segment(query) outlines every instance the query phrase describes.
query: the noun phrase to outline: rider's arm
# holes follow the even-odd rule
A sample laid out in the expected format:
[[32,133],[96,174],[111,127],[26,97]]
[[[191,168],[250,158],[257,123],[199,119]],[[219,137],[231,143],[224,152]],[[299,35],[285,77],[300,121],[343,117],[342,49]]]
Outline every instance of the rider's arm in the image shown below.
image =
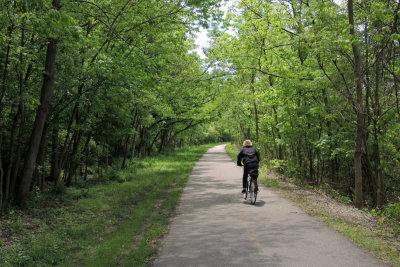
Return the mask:
[[237,157],[237,164],[238,166],[242,166],[242,163],[241,163],[243,156],[243,149],[241,149]]

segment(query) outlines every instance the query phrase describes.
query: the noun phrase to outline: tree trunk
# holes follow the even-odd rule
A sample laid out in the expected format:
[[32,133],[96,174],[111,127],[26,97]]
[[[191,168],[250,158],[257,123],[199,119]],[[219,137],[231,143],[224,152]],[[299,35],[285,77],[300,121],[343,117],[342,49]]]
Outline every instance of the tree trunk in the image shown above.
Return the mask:
[[[52,139],[51,144],[52,142],[51,149],[52,150],[51,157],[51,163],[50,176],[49,180],[53,182],[58,183],[59,171],[59,151],[58,126],[54,124],[52,131]],[[55,119],[57,118],[56,116]]]
[[364,196],[367,192],[372,197],[375,204],[376,204],[376,198],[375,194],[376,190],[376,185],[373,174],[371,162],[366,138],[364,135],[363,145],[365,152],[364,150],[362,158],[363,166],[363,171],[364,175],[363,180],[363,186]]
[[[67,160],[67,155],[72,142],[73,137],[70,138],[72,132],[73,132],[72,128],[74,121],[75,121],[79,106],[79,101],[76,101],[69,120],[68,124],[66,137],[65,137],[63,146],[59,155],[59,161],[58,166],[60,171],[63,169]],[[82,83],[78,90],[78,95],[79,95],[84,86]],[[59,179],[58,177],[55,178]]]
[[122,169],[125,169],[126,161],[127,157],[128,145],[130,139],[130,135],[128,134],[127,134],[124,145],[124,153],[122,165]]
[[17,128],[18,123],[21,116],[21,105],[19,105],[16,113],[14,117],[13,122],[11,129],[10,140],[10,145],[9,162],[5,180],[4,183],[4,201],[7,201],[9,198],[10,188],[12,169],[13,171],[14,166],[15,156],[14,158],[16,144],[15,146],[15,140]]
[[165,128],[164,130],[163,128],[160,140],[160,144],[158,149],[158,153],[161,153],[164,147],[164,146],[168,141],[168,132]]
[[110,144],[109,146],[110,142],[108,137],[106,137],[105,144],[103,147],[103,154],[105,150],[105,162],[104,169],[107,170],[109,166],[109,157],[111,149]]
[[[10,137],[11,138],[10,143],[9,166],[6,174],[4,200],[7,201],[9,197],[11,177],[12,171],[14,167],[14,163],[15,157],[14,159],[15,149],[15,141],[16,133],[18,122],[21,117],[21,113],[23,110],[22,104],[23,92],[23,84],[24,86],[23,77],[23,63],[24,59],[22,50],[19,55],[18,79],[20,101],[16,115],[14,117]],[[21,39],[20,41],[21,47],[25,47],[25,17],[22,22],[21,35]]]
[[[283,160],[283,151],[282,146],[280,143],[278,146],[278,159]],[[274,113],[274,117],[275,125],[278,125],[278,117],[275,105],[273,105],[272,108]],[[280,141],[281,139],[281,137],[279,129],[274,126],[275,130],[276,128],[278,138],[279,138]]]
[[3,204],[3,189],[4,173],[1,154],[1,149],[3,137],[3,127],[2,123],[3,109],[3,100],[5,96],[6,93],[7,81],[8,72],[9,58],[11,46],[12,36],[14,29],[14,24],[11,24],[8,29],[8,35],[9,39],[7,47],[6,55],[4,64],[4,68],[2,78],[2,86],[0,98],[0,211]]
[[373,148],[375,168],[375,175],[376,179],[375,184],[376,191],[374,194],[376,201],[376,206],[381,207],[383,203],[384,198],[383,181],[381,165],[380,157],[379,144],[379,134],[380,130],[379,121],[381,114],[379,95],[381,67],[380,66],[383,60],[381,52],[378,52],[377,56],[375,74],[375,88],[374,101],[372,101],[373,105],[374,112],[373,129],[374,141]]
[[18,140],[17,144],[15,162],[14,167],[12,170],[10,185],[10,192],[14,197],[16,193],[16,184],[19,171],[22,153],[22,148],[23,144],[22,140],[23,140],[24,129],[25,124],[24,103],[21,95],[20,103],[21,111],[21,115],[19,128],[18,133]]
[[68,166],[69,166],[68,170],[68,174],[66,182],[66,186],[69,187],[70,187],[72,183],[72,179],[75,175],[79,165],[76,163],[76,159],[75,158],[78,153],[79,146],[82,134],[81,135],[80,131],[78,131],[74,133],[73,140],[73,147],[72,152],[69,157],[69,162]]
[[85,166],[84,177],[83,177],[86,182],[87,179],[88,172],[89,156],[89,146],[91,137],[91,133],[89,133],[86,140],[85,145]]
[[259,138],[259,125],[258,112],[256,100],[255,91],[255,72],[252,74],[250,86],[251,88],[253,100],[254,111],[255,117],[256,135],[256,142],[258,142]]
[[376,206],[380,208],[383,204],[385,196],[384,193],[384,185],[383,181],[382,172],[380,161],[380,156],[378,140],[378,134],[376,130],[374,130],[374,157],[375,165],[376,185]]
[[132,164],[135,154],[136,145],[138,133],[138,129],[136,129],[134,135],[134,137],[132,143],[131,153],[130,164]]
[[[334,159],[330,159],[329,162],[330,168],[330,172],[329,179],[331,182],[336,180],[335,178],[336,176],[335,161]],[[328,96],[326,88],[324,87],[323,91],[322,89],[323,98],[325,109],[328,112],[330,112],[329,107],[328,109],[329,103]],[[327,133],[330,141],[331,139],[333,134],[332,133],[331,121],[330,119],[326,121]],[[332,149],[330,149],[330,153],[332,153]],[[336,159],[336,154],[335,157]]]
[[44,127],[39,149],[37,158],[37,162],[34,175],[36,183],[36,185],[41,189],[39,190],[43,191],[44,179],[44,164],[46,148],[47,138],[48,127],[47,122]]
[[137,110],[136,108],[135,113],[132,126],[135,131],[134,136],[132,142],[131,151],[130,164],[132,164],[135,153],[136,141],[137,141],[138,131],[140,123],[140,119],[138,115],[138,108]]
[[271,122],[271,132],[273,141],[274,149],[272,155],[273,158],[278,158],[279,153],[278,152],[278,146],[276,140],[275,129],[274,124],[273,126]]
[[[46,56],[45,71],[41,93],[40,104],[37,111],[30,139],[29,146],[25,161],[24,168],[22,172],[20,184],[16,200],[17,205],[25,208],[28,197],[30,187],[32,180],[32,176],[34,169],[44,125],[47,118],[48,112],[50,107],[54,84],[56,68],[57,40],[55,39],[50,39],[48,44]],[[60,8],[60,0],[53,0],[53,7],[59,10]]]
[[364,133],[363,126],[364,128],[364,115],[363,104],[362,81],[361,62],[361,58],[358,46],[355,41],[356,40],[355,31],[354,19],[353,0],[348,0],[348,12],[350,28],[350,34],[353,38],[352,47],[354,58],[354,72],[356,83],[356,94],[357,96],[355,109],[357,114],[357,122],[355,140],[354,165],[354,171],[355,175],[354,179],[355,183],[355,194],[354,203],[357,208],[361,208],[363,205],[362,177],[362,145]]
[[[4,171],[3,173],[3,168],[1,162],[1,155],[0,158],[0,213],[1,215],[1,210],[3,203],[3,180],[4,174],[3,176]],[[2,141],[2,136],[0,133],[0,144]]]

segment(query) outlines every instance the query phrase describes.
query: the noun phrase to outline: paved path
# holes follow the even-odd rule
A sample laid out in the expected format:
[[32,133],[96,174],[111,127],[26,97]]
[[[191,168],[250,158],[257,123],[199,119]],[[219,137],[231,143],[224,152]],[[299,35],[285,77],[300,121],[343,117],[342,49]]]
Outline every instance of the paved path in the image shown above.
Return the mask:
[[222,145],[210,149],[200,160],[196,165],[180,200],[176,216],[173,221],[169,233],[165,239],[158,257],[154,262],[154,266],[324,266],[363,266],[384,266],[370,255],[324,224],[311,217],[289,202],[283,199],[265,187],[260,185],[261,190],[255,207],[241,198],[241,181],[242,169],[236,166],[226,154]]

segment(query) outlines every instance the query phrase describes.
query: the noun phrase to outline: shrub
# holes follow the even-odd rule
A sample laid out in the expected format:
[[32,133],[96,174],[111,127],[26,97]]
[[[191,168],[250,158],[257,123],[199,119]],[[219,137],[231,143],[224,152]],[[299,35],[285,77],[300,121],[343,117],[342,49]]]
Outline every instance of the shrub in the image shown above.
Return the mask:
[[271,169],[277,171],[281,173],[284,173],[286,168],[286,162],[284,160],[274,159],[272,161],[271,159],[269,163],[271,168]]
[[114,168],[112,167],[108,167],[102,178],[104,179],[102,180],[109,181],[117,181],[119,179],[119,175],[118,171]]
[[57,187],[56,190],[56,194],[63,195],[66,191],[67,188],[63,182],[59,182]]
[[387,217],[393,220],[400,220],[400,203],[389,203],[385,208],[385,213]]

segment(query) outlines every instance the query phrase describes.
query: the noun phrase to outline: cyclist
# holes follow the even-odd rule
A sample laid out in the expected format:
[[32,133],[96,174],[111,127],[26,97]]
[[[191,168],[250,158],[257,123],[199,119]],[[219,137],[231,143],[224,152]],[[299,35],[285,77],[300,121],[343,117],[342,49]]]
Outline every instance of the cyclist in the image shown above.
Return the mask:
[[[243,143],[243,147],[240,151],[237,158],[237,165],[242,167],[244,164],[243,181],[243,187],[242,194],[246,194],[247,182],[247,178],[250,170],[254,169],[258,170],[259,166],[260,157],[259,153],[252,145],[252,144],[251,140],[245,140]],[[255,180],[255,187],[256,193],[258,190],[258,186],[256,178]],[[243,165],[242,164],[243,161]]]

